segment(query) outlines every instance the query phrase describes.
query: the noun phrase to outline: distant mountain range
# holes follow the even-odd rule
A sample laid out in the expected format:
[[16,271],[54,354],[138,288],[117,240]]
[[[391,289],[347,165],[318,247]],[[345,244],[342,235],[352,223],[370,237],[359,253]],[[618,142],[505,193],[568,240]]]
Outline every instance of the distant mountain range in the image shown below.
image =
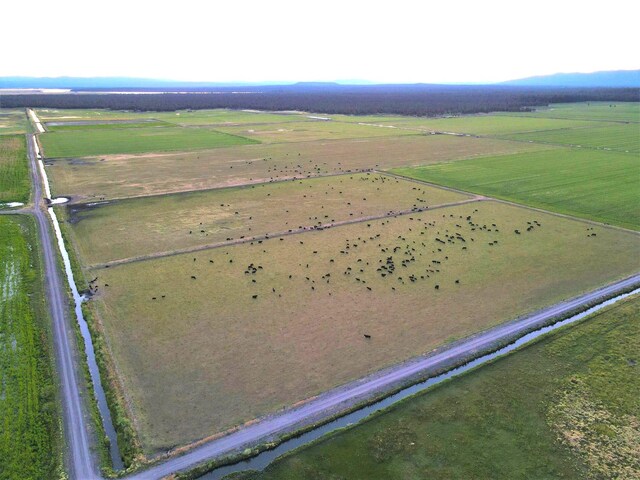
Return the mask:
[[[344,80],[333,82],[289,82],[283,81],[261,82],[195,82],[126,77],[28,77],[14,76],[12,77],[0,77],[0,89],[71,89],[75,90],[138,89],[176,90],[182,88],[190,90],[219,88],[223,89],[230,88],[287,85],[293,85],[310,88],[330,88],[342,85],[376,85],[364,80]],[[533,87],[613,87],[617,88],[624,87],[640,88],[640,70],[621,70],[589,73],[560,73],[552,75],[531,77],[503,82],[494,85]],[[412,84],[416,86],[426,84]]]
[[551,75],[541,76],[537,76],[501,82],[501,85],[516,86],[543,87],[611,87],[622,88],[627,87],[636,88],[640,88],[640,70],[618,70],[616,71],[604,71],[589,73],[559,73]]

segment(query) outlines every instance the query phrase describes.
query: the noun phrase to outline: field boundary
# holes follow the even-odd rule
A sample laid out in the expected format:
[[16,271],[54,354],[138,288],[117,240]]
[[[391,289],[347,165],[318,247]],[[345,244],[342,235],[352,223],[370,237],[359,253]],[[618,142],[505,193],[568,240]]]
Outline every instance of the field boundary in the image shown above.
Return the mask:
[[[300,234],[313,231],[321,231],[331,228],[384,219],[385,218],[391,218],[445,208],[488,200],[486,197],[478,195],[467,199],[428,207],[414,207],[410,209],[395,212],[391,211],[383,214],[356,218],[333,222],[328,223],[317,226],[309,226],[298,228],[262,235],[248,237],[185,248],[162,252],[154,253],[90,265],[85,268],[90,269],[98,269],[160,258],[236,245],[282,237]],[[467,192],[465,196],[470,196]]]

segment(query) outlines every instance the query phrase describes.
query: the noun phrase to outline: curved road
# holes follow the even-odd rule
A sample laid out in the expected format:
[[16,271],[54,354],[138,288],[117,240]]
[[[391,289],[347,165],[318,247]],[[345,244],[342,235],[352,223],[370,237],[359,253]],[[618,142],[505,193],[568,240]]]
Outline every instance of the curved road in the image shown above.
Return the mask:
[[45,285],[52,324],[52,330],[58,374],[60,379],[64,422],[64,430],[68,451],[67,467],[71,478],[82,480],[99,479],[98,469],[90,447],[93,439],[89,432],[88,419],[86,418],[76,366],[73,354],[75,351],[74,334],[67,321],[68,298],[66,294],[66,288],[57,265],[57,255],[51,233],[51,227],[43,207],[42,186],[34,146],[35,136],[28,134],[27,139],[33,189],[34,208],[29,211],[36,217],[42,254],[45,277]]
[[640,273],[634,276],[573,299],[542,310],[534,314],[484,332],[435,354],[407,362],[382,372],[325,393],[302,406],[279,413],[230,434],[197,447],[185,455],[167,460],[144,471],[127,477],[132,480],[145,480],[158,479],[178,471],[187,470],[206,460],[222,456],[258,443],[276,435],[286,433],[298,428],[310,419],[328,418],[338,411],[382,392],[390,391],[419,374],[435,371],[471,354],[476,355],[493,347],[498,342],[522,335],[531,330],[543,325],[555,317],[569,313],[586,305],[640,284]]

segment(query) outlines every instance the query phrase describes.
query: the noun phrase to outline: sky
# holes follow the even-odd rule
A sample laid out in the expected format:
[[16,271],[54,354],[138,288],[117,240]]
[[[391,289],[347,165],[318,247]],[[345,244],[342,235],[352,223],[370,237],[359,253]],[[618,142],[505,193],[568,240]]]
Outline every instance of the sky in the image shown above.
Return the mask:
[[303,0],[179,1],[113,0],[101,2],[82,0],[6,0],[2,6],[0,34],[0,76],[121,76],[190,81],[232,82],[364,80],[379,83],[486,83],[560,72],[640,69],[637,32],[640,7],[638,0],[577,1],[569,0],[489,0],[389,1],[329,0],[315,1]]

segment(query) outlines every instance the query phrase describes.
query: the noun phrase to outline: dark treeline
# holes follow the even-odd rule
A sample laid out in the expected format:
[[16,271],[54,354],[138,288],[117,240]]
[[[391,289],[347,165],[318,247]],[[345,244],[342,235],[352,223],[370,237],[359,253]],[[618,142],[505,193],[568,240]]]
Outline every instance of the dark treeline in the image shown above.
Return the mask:
[[[154,94],[150,93],[142,95],[100,93],[96,90],[61,94],[36,94],[0,95],[0,107],[101,108],[148,111],[162,111],[219,108],[270,110],[296,110],[334,114],[399,114],[421,116],[474,113],[497,111],[525,111],[532,107],[557,103],[587,101],[640,101],[640,88],[584,88],[485,86],[399,85],[373,85],[297,84],[287,86],[229,87],[204,90],[193,90],[183,89]],[[142,92],[146,89],[131,90]]]

